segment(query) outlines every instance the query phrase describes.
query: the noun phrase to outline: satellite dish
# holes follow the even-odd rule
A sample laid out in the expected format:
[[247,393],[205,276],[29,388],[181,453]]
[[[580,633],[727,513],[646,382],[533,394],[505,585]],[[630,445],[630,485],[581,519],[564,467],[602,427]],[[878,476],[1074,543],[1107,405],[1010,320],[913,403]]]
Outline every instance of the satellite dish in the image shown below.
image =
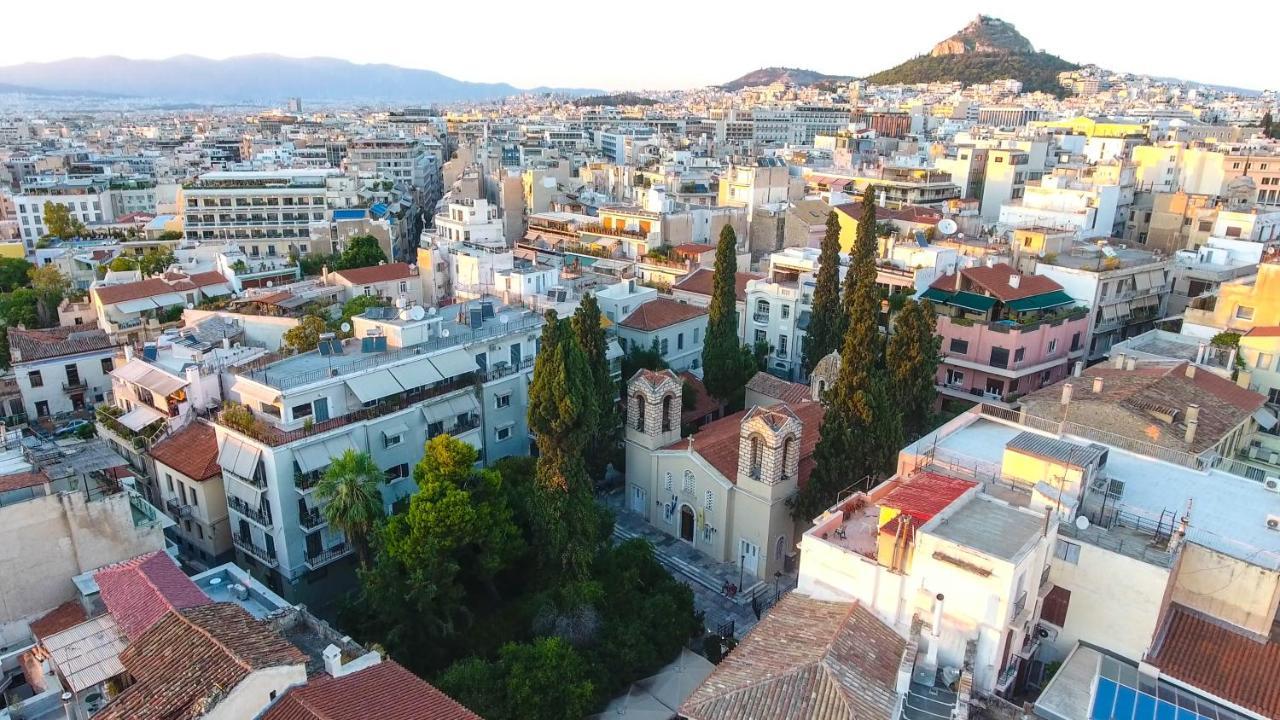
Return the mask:
[[450,331],[447,329],[442,329],[441,332],[441,337],[445,337],[446,338],[450,336]]
[[1074,524],[1077,529],[1081,531],[1087,530],[1090,526],[1090,521],[1085,515],[1080,515],[1075,518]]
[[945,218],[938,223],[938,230],[945,235],[951,235],[957,232],[958,226],[956,222],[949,218]]
[[186,304],[186,308],[190,310],[190,309],[194,309],[195,305],[189,302]]
[[351,332],[351,326],[349,322],[344,322],[340,325],[340,329],[344,332]]
[[426,310],[428,314],[433,317],[437,314],[437,308],[433,306]]
[[271,289],[274,285],[274,281],[270,280],[266,280],[266,287]]
[[415,321],[421,320],[425,317],[426,313],[422,307],[414,305],[409,312],[410,318]]

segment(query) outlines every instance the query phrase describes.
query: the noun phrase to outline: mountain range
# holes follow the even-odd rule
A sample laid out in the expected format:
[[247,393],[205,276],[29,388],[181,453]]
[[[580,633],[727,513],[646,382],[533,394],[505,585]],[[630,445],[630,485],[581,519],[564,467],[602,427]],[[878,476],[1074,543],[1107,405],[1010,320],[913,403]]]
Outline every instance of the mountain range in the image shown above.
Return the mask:
[[433,71],[378,64],[358,64],[330,57],[294,58],[262,53],[219,60],[187,55],[158,60],[140,60],[114,56],[74,59],[0,67],[0,88],[5,84],[20,86],[29,93],[135,96],[170,101],[228,102],[279,102],[293,95],[316,101],[431,103],[498,99],[527,92],[551,92],[575,95],[598,93],[593,89],[545,88],[520,89],[505,83],[478,83],[459,80]]
[[795,86],[809,86],[847,82],[854,79],[850,76],[828,75],[807,69],[779,67],[769,67],[755,70],[718,87],[727,91],[736,91],[746,87],[754,87],[772,84],[778,82]]

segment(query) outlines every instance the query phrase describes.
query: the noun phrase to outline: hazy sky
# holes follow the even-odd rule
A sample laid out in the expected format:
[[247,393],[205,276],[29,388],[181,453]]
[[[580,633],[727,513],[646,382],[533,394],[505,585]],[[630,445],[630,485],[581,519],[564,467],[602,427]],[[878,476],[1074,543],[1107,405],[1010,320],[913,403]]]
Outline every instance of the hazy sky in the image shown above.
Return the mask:
[[1261,89],[1280,88],[1274,29],[1280,25],[1280,1],[1248,0],[1227,4],[1221,17],[1202,4],[1183,8],[1184,0],[1155,3],[1055,3],[1030,0],[988,0],[981,5],[949,2],[847,2],[639,0],[437,2],[433,0],[358,2],[334,0],[218,0],[196,3],[167,0],[67,0],[51,3],[13,1],[0,14],[10,31],[0,41],[0,65],[103,54],[152,59],[187,53],[217,58],[254,53],[274,53],[296,57],[331,56],[362,63],[384,63],[434,70],[459,79],[537,86],[668,89],[722,83],[758,67],[777,65],[807,68],[832,74],[863,75],[897,64],[953,33],[980,12],[1010,21],[1037,47],[1076,62],[1091,62],[1110,69]]

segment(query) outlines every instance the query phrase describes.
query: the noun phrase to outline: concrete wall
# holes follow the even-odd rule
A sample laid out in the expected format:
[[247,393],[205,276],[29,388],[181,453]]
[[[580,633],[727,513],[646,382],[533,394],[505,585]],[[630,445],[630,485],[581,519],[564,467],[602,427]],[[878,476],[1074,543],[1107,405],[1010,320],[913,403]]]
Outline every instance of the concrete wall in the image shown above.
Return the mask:
[[83,492],[71,492],[38,498],[0,508],[0,645],[10,645],[27,639],[29,622],[45,612],[79,596],[71,578],[84,572],[150,552],[165,549],[164,535],[159,527],[135,528],[127,492],[87,502]]
[[1187,543],[1182,550],[1170,595],[1170,600],[1265,636],[1270,634],[1280,599],[1280,573],[1247,563],[1199,545]]
[[298,324],[298,319],[293,318],[238,314],[219,311],[208,311],[193,309],[186,309],[183,314],[183,326],[194,324],[207,317],[216,315],[240,321],[244,331],[244,342],[248,345],[262,347],[272,351],[278,350],[282,343],[283,335]]
[[305,684],[307,678],[304,664],[268,668],[252,672],[232,689],[213,709],[203,715],[204,720],[238,720],[255,717],[272,702],[274,698],[284,694],[285,690],[292,686]]

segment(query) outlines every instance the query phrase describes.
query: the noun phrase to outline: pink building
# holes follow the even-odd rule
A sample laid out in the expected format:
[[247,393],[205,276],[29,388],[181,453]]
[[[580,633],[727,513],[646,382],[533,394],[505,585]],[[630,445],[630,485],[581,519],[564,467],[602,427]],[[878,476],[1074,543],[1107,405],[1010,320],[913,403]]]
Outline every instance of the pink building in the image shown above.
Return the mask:
[[937,333],[941,339],[941,356],[937,380],[940,392],[963,399],[1007,403],[1026,393],[1057,382],[1068,375],[1072,362],[1083,357],[1087,347],[1088,309],[1077,305],[1056,281],[1042,276],[1024,275],[1005,263],[987,267],[976,267],[939,278],[920,298],[932,302],[937,313]]

